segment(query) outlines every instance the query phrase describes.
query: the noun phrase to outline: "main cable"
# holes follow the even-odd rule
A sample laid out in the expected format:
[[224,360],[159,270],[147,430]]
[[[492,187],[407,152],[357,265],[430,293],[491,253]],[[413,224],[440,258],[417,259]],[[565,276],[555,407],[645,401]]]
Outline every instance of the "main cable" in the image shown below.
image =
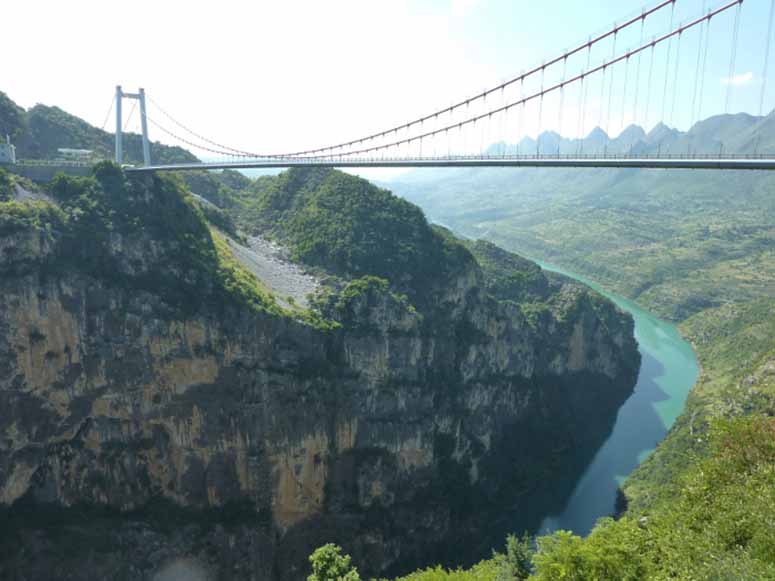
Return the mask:
[[178,121],[173,117],[164,109],[151,97],[147,95],[147,98],[161,113],[177,126],[179,127],[196,138],[201,140],[208,144],[226,151],[231,151],[230,155],[234,154],[239,156],[243,156],[259,158],[264,157],[271,157],[267,155],[262,155],[233,148],[211,140],[197,133]]
[[[553,85],[546,89],[528,96],[519,101],[513,102],[501,107],[469,118],[454,124],[419,135],[391,143],[344,152],[340,154],[349,156],[374,151],[394,145],[407,144],[454,127],[461,127],[483,119],[494,114],[507,110],[515,106],[534,100],[559,89],[563,86],[576,82],[585,77],[601,71],[654,46],[672,38],[740,4],[743,0],[734,0],[688,23],[653,40],[649,43],[627,52],[588,71],[582,73],[568,80]],[[326,159],[331,156],[314,156],[306,159]],[[282,157],[288,158],[294,156],[287,154]],[[280,155],[267,157],[281,157]]]
[[472,102],[482,99],[495,92],[542,71],[583,50],[614,35],[636,23],[645,19],[669,5],[674,7],[676,0],[663,0],[655,6],[642,12],[638,15],[586,42],[552,59],[490,89],[445,108],[408,122],[376,133],[335,145],[300,151],[275,155],[269,157],[289,157],[304,156],[321,153],[344,147],[360,144],[387,136],[395,131],[407,129],[434,117],[468,105]]

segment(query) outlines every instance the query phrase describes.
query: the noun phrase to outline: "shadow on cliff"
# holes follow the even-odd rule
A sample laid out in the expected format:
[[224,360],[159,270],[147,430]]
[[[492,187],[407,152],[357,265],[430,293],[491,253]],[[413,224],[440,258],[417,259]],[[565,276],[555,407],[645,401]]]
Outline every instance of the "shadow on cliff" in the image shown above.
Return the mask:
[[578,448],[575,454],[567,456],[567,465],[541,488],[527,492],[489,528],[472,559],[489,556],[491,549],[501,549],[508,534],[546,534],[559,529],[570,530],[583,536],[590,532],[599,517],[615,515],[620,483],[666,435],[668,429],[654,406],[671,398],[656,381],[665,374],[665,367],[651,355],[644,353],[634,393],[623,403],[614,420],[583,446]]

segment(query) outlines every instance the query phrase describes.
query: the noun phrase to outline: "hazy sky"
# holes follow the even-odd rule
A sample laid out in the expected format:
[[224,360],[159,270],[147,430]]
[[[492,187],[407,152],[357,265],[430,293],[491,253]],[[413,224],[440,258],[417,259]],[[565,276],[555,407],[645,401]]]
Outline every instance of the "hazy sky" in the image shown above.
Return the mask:
[[[56,1],[27,0],[3,3],[1,33],[5,50],[0,72],[0,89],[26,108],[38,103],[55,104],[102,127],[116,83],[131,91],[142,85],[155,101],[197,132],[215,140],[252,151],[283,151],[327,144],[379,129],[443,106],[509,77],[641,10],[645,4],[634,0],[370,0],[260,1],[214,0]],[[747,0],[743,3],[740,42],[732,84],[731,110],[758,113],[768,12],[771,0]],[[634,102],[636,75],[644,94],[650,61],[645,55],[639,66],[634,59],[627,69],[628,92],[623,92],[625,69],[614,70],[615,87],[612,92],[599,78],[589,80],[584,134],[600,120],[613,135],[634,118],[643,125],[647,98]],[[671,123],[685,128],[692,119],[693,75],[698,59],[699,29],[682,37],[679,56],[679,92],[665,105],[662,100],[667,47],[656,50],[646,126],[653,125],[664,110]],[[702,117],[724,111],[734,10],[712,21],[713,36],[705,78]],[[544,104],[542,125],[572,136],[579,132],[579,92],[568,91],[561,119],[558,99]],[[489,141],[535,132],[538,114],[534,109],[518,129],[515,115],[501,121],[498,131],[480,137]],[[702,9],[724,3],[707,0],[677,0],[675,22],[699,14]],[[644,31],[646,38],[669,28],[669,8]],[[640,29],[617,39],[619,49],[639,44]],[[775,80],[768,85],[765,112],[775,108]],[[610,44],[591,54],[593,64],[612,51]],[[568,63],[568,73],[579,71],[587,55]],[[152,106],[148,113],[161,123],[166,120]],[[151,126],[151,138],[171,141]],[[676,76],[667,74],[670,87]]]

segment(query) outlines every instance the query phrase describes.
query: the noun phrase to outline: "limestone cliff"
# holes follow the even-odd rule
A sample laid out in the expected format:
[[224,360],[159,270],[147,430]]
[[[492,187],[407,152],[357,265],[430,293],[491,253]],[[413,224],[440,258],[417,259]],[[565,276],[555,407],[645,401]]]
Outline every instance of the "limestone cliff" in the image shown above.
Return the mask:
[[[488,293],[483,271],[473,258],[461,261],[425,295],[428,307],[377,277],[338,282],[332,295],[318,301],[319,316],[338,324],[320,325],[270,305],[259,308],[220,292],[201,276],[201,259],[181,259],[195,229],[171,238],[129,217],[157,211],[160,198],[176,201],[175,212],[196,213],[173,184],[154,178],[134,182],[110,170],[91,185],[107,194],[116,186],[126,198],[109,214],[121,224],[96,233],[73,229],[75,211],[62,218],[0,222],[0,496],[3,540],[0,544],[0,578],[39,579],[56,570],[66,579],[149,579],[166,567],[182,567],[192,579],[298,579],[306,576],[306,555],[325,541],[344,543],[366,575],[378,575],[443,558],[454,540],[481,537],[483,523],[509,506],[517,516],[559,500],[543,495],[544,481],[582,467],[612,427],[616,410],[632,390],[639,363],[630,319],[598,296],[570,282],[549,283],[542,308],[531,309]],[[68,213],[70,190],[60,183],[54,193]]]

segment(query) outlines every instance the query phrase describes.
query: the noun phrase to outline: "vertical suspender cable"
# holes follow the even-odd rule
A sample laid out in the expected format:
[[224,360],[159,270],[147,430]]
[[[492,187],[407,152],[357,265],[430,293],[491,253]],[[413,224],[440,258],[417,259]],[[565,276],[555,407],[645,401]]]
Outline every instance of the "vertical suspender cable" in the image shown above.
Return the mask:
[[670,124],[674,126],[674,115],[676,98],[678,91],[678,79],[680,60],[682,32],[679,32],[677,40],[676,59],[672,91],[672,99],[670,115]]
[[742,2],[739,2],[736,8],[733,32],[731,53],[730,62],[729,75],[727,81],[727,90],[725,104],[725,114],[729,113],[733,83],[733,78],[735,69],[735,65],[739,31],[740,14]]
[[522,78],[520,81],[519,98],[520,102],[518,115],[517,136],[517,154],[521,156],[521,132],[523,128],[524,112],[525,104],[523,100],[523,85],[524,81]]
[[[668,40],[667,56],[665,74],[664,86],[663,90],[662,109],[661,120],[664,124],[666,120],[666,115],[667,93],[671,57],[673,37]],[[671,8],[670,30],[673,30],[674,12],[675,4],[674,2]]]
[[[504,128],[509,126],[509,111],[510,110],[506,109],[501,117],[500,122],[500,128],[498,131],[498,139],[501,143],[501,157],[506,157],[506,135]],[[506,106],[506,94],[504,93],[505,89],[501,89],[501,106]]]
[[762,85],[760,95],[759,116],[763,115],[764,102],[765,96],[768,70],[770,49],[773,25],[773,16],[775,13],[775,0],[771,0],[769,15],[764,63],[762,77]]
[[[695,124],[695,115],[698,92],[698,87],[700,75],[700,71],[702,56],[703,42],[705,42],[705,27],[701,25],[700,27],[698,45],[697,58],[694,73],[694,86],[692,102],[690,116],[691,114],[689,129]],[[703,3],[703,14],[705,10],[705,0]]]
[[539,102],[539,111],[537,132],[536,145],[536,156],[540,155],[540,144],[542,124],[542,116],[544,93],[543,95],[544,87],[544,82],[545,70],[546,69],[542,68],[541,75],[541,81],[540,86],[541,92]]
[[620,132],[625,129],[625,122],[626,100],[627,95],[628,73],[630,57],[625,60],[625,71],[622,101],[621,126]]
[[[586,75],[581,78],[581,114],[579,120],[580,131],[579,132],[579,142],[578,153],[580,156],[583,152],[583,143],[585,136],[585,117],[587,97],[589,85],[589,81],[585,83],[587,77]],[[586,66],[583,72],[589,71],[591,60],[591,51],[592,43],[588,44]]]
[[[558,117],[558,133],[560,136],[560,140],[558,140],[558,149],[557,153],[560,154],[559,147],[561,142],[562,136],[563,109],[564,105],[564,84],[560,89],[560,95]],[[567,69],[567,57],[563,63],[562,83],[564,83],[566,77]]]
[[580,108],[579,106],[578,128],[577,132],[578,136],[578,140],[577,155],[580,155],[583,147],[584,116],[585,98],[585,77],[582,77],[580,83],[579,96]]
[[[642,57],[642,52],[638,52],[638,56],[637,71],[636,75],[634,103],[633,104],[633,116],[632,114],[633,123],[637,118],[637,111],[640,82],[641,61]],[[641,20],[641,29],[639,46],[643,46],[643,42],[645,25],[645,18]]]
[[[611,128],[610,125],[611,108],[613,96],[614,78],[614,74],[615,70],[614,67],[611,67],[611,71],[607,106],[606,121],[606,134],[610,137]],[[616,57],[616,47],[618,35],[617,33],[614,33],[613,45],[612,54],[612,59]],[[607,150],[607,144],[606,147]]]
[[654,60],[655,54],[655,45],[652,43],[650,54],[649,72],[648,77],[646,89],[646,103],[644,119],[644,130],[646,130],[648,125],[649,119],[649,110],[650,106],[652,81]]
[[704,94],[705,75],[707,60],[708,50],[710,42],[710,29],[711,19],[706,20],[706,40],[704,50],[703,61],[700,73],[700,86],[698,94],[698,105],[696,117],[698,121],[701,120],[702,105]]
[[602,72],[601,87],[599,103],[598,122],[598,127],[602,129],[603,121],[603,117],[605,97],[606,75],[607,68],[605,65]]

